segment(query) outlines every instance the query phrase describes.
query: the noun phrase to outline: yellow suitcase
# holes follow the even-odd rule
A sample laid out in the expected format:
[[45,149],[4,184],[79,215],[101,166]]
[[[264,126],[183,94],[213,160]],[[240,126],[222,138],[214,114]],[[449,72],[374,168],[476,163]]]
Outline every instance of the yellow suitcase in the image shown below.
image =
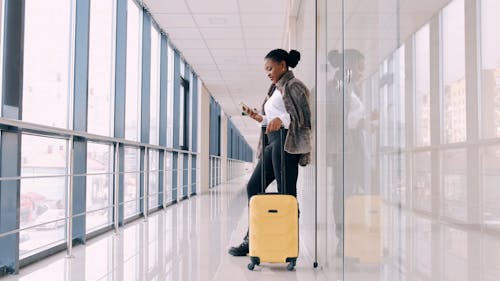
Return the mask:
[[251,198],[249,208],[249,255],[252,262],[247,266],[251,270],[262,262],[271,263],[289,263],[287,269],[292,271],[295,266],[299,251],[298,216],[298,204],[296,198],[291,195],[269,193],[256,195]]
[[[269,263],[288,263],[287,269],[291,271],[295,266],[299,251],[298,207],[297,199],[292,195],[276,193],[265,193],[262,189],[262,193],[252,196],[249,203],[249,254],[251,262],[247,266],[251,270],[262,262]],[[284,159],[284,152],[282,148],[281,153],[281,176],[283,180],[281,182],[285,194],[286,192],[285,172]],[[262,127],[262,155],[264,155],[265,143],[265,127]],[[281,148],[283,147],[284,139],[284,132],[281,128],[280,133]],[[264,186],[265,169],[263,160],[262,169],[262,186]]]
[[383,256],[382,245],[381,220],[381,200],[379,195],[354,195],[349,197],[345,201],[345,251],[345,256],[358,259],[360,263],[371,264],[380,264]]

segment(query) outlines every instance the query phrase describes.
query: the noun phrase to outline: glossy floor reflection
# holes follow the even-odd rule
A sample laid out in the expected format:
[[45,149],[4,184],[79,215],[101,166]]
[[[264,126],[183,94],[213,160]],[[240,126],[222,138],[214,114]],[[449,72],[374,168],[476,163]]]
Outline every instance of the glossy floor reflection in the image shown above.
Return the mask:
[[[233,257],[227,254],[228,247],[239,243],[246,230],[247,217],[245,184],[246,176],[213,189],[209,194],[193,197],[151,215],[147,221],[140,219],[121,229],[118,236],[110,232],[89,241],[87,245],[74,247],[75,258],[68,259],[61,253],[22,269],[19,275],[5,277],[1,280],[24,280],[182,280],[196,281],[213,280],[294,280],[335,280],[358,281],[364,280],[399,281],[440,281],[444,280],[463,281],[469,280],[480,281],[500,280],[500,235],[493,233],[487,233],[447,222],[434,220],[423,214],[404,211],[394,205],[386,204],[382,207],[383,219],[381,233],[384,255],[378,264],[362,264],[348,257],[340,258],[332,253],[327,261],[320,261],[321,268],[313,269],[311,251],[304,246],[307,235],[301,235],[301,249],[296,271],[288,272],[284,265],[267,265],[252,272],[247,269],[248,257]],[[301,221],[301,226],[307,225]]]
[[230,185],[223,185],[204,195],[196,196],[153,214],[146,221],[140,219],[121,229],[119,235],[115,235],[111,232],[91,240],[84,246],[74,247],[74,259],[65,259],[65,253],[61,253],[29,266],[21,269],[20,274],[3,278],[2,280],[38,281],[45,280],[207,280],[327,280],[321,271],[312,268],[313,260],[305,253],[301,255],[295,272],[288,272],[285,265],[273,265],[259,268],[252,272],[246,268],[249,261],[248,257],[233,257],[227,254],[227,250],[230,245],[238,244],[246,231],[247,209],[245,185],[246,176],[232,181]]

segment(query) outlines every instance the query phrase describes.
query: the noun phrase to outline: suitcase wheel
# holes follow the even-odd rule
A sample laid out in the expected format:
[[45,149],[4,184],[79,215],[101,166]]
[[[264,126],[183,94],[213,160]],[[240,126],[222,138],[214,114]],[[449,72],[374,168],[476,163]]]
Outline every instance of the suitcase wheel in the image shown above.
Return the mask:
[[287,266],[287,270],[289,271],[293,271],[295,266],[296,266],[296,260],[294,259],[292,260],[291,260]]
[[255,266],[256,265],[260,265],[260,259],[257,257],[250,257],[251,262],[248,264],[248,268],[249,270],[253,270]]

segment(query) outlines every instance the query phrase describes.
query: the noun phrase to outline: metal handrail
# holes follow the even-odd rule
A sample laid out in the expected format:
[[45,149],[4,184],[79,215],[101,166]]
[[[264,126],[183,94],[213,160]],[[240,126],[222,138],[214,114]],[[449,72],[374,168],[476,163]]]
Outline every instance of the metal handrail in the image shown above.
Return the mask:
[[[193,184],[190,176],[188,183],[182,185],[172,186],[170,190],[166,190],[149,194],[149,173],[166,173],[174,171],[180,172],[200,171],[201,167],[194,169],[189,165],[187,169],[180,166],[178,169],[167,168],[168,157],[164,157],[164,169],[149,170],[149,151],[162,151],[169,154],[176,153],[195,156],[200,153],[185,150],[143,143],[138,142],[65,129],[53,127],[0,117],[0,130],[13,131],[18,131],[29,134],[59,138],[69,140],[69,145],[68,149],[69,159],[65,164],[68,168],[69,173],[57,175],[50,175],[7,177],[0,178],[1,181],[31,179],[52,178],[58,178],[69,177],[69,183],[67,186],[67,192],[66,217],[48,221],[34,225],[5,232],[0,234],[0,238],[45,225],[62,221],[66,221],[66,243],[67,257],[73,257],[72,251],[73,243],[73,219],[100,211],[113,209],[114,218],[112,223],[108,225],[114,225],[115,234],[118,234],[119,224],[119,207],[132,202],[138,203],[142,200],[144,208],[142,212],[145,219],[147,219],[149,210],[149,198],[156,196],[163,196],[163,206],[177,200],[169,195],[176,192]],[[73,214],[73,179],[76,177],[98,176],[99,175],[113,175],[114,183],[111,188],[113,193],[113,204],[101,208],[90,210],[77,214]],[[113,172],[101,172],[74,174],[74,145],[75,139],[84,139],[88,141],[95,142],[105,143],[113,146],[114,158]],[[123,202],[119,202],[118,192],[121,174],[144,174],[143,181],[144,191],[143,195]],[[118,171],[118,165],[120,153],[120,146],[137,147],[145,150],[144,165],[145,169],[138,171]],[[166,189],[167,177],[163,177],[164,185]],[[219,155],[212,158],[223,159]],[[190,165],[192,158],[188,158]]]
[[[147,171],[143,170],[137,171],[115,172],[101,173],[92,173],[74,174],[70,174],[50,175],[30,176],[8,177],[0,177],[0,181],[8,181],[15,180],[32,179],[52,178],[67,177],[71,177],[69,176],[78,177],[91,176],[100,175],[131,174],[143,174],[147,172],[149,173],[153,173],[170,172],[175,170],[173,169],[166,169],[164,170],[153,170]],[[176,169],[178,171],[182,169],[177,169]]]
[[118,143],[122,145],[144,148],[168,152],[175,152],[183,154],[199,155],[199,152],[193,152],[191,151],[156,145],[143,143],[119,138],[110,137],[84,132],[52,127],[28,122],[0,117],[0,126],[4,126],[8,128],[2,130],[11,130],[12,127],[24,132],[32,133],[43,136],[51,136],[63,138],[68,140],[75,137],[85,139],[94,142],[101,142],[111,144]]

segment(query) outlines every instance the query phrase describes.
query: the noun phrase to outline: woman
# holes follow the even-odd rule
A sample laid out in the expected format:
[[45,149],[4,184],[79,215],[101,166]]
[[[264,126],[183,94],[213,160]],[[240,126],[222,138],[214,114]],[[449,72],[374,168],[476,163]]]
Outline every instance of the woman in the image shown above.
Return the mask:
[[[248,200],[266,188],[272,181],[277,180],[277,185],[281,190],[281,155],[280,128],[284,127],[286,137],[284,143],[284,149],[286,193],[297,197],[296,185],[298,174],[298,165],[306,166],[309,162],[311,147],[310,139],[311,125],[311,113],[308,99],[309,95],[308,89],[301,81],[297,79],[289,68],[294,68],[300,60],[300,53],[293,49],[289,53],[282,49],[274,49],[265,56],[264,66],[265,70],[272,83],[263,104],[260,114],[253,110],[247,109],[246,113],[263,126],[267,126],[266,132],[268,141],[265,145],[260,140],[257,156],[259,161],[247,185]],[[230,248],[229,253],[234,256],[245,256],[249,253],[248,232],[240,246]],[[265,187],[262,187],[261,178],[261,169],[262,161],[265,161]],[[263,144],[265,148],[262,156],[262,149]]]

